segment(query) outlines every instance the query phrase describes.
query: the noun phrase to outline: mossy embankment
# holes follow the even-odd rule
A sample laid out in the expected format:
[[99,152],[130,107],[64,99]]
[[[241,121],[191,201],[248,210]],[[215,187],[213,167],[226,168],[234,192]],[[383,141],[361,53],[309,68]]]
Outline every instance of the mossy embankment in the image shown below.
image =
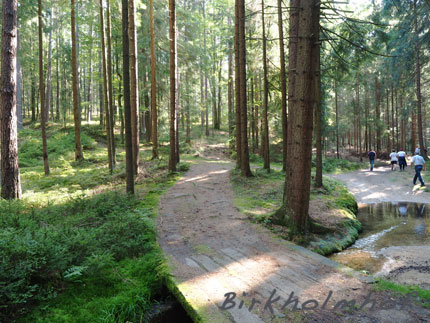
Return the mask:
[[[234,202],[241,212],[247,215],[251,221],[263,224],[276,234],[283,238],[304,246],[319,254],[326,255],[343,250],[355,242],[361,230],[361,224],[356,218],[358,207],[354,198],[343,185],[332,179],[324,177],[324,187],[316,188],[312,183],[309,214],[314,224],[314,233],[307,234],[306,236],[294,234],[288,227],[275,224],[273,220],[273,215],[282,205],[285,176],[285,173],[278,170],[273,170],[269,173],[258,167],[254,173],[255,177],[243,179],[235,169],[231,173],[231,179],[235,194]],[[348,171],[360,168],[361,163],[354,163],[332,159],[325,159],[325,173]]]

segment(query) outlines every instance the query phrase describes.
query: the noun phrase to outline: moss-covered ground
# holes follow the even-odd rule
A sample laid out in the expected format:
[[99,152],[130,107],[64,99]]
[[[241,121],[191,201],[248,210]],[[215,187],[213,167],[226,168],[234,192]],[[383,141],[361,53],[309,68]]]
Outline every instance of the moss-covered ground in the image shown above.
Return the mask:
[[[295,234],[289,227],[275,224],[273,218],[274,213],[282,206],[283,194],[285,179],[285,173],[278,169],[273,169],[268,173],[260,167],[254,167],[254,177],[246,179],[242,178],[236,170],[232,170],[231,177],[235,194],[234,202],[237,207],[253,221],[261,223],[280,236],[286,239],[305,246],[318,253],[325,255],[344,249],[355,241],[361,228],[360,222],[356,220],[357,204],[354,198],[343,185],[325,176],[323,188],[315,188],[312,183],[310,207],[310,215],[315,224],[313,233],[305,236]],[[363,164],[337,160],[331,158],[324,160],[324,173],[331,173],[351,171],[361,168]]]
[[[111,174],[107,166],[107,155],[102,128],[95,124],[82,126],[82,141],[85,159],[81,162],[74,162],[74,135],[72,126],[48,125],[48,149],[51,172],[50,176],[44,176],[40,128],[30,124],[19,132],[19,158],[23,195],[22,200],[11,202],[0,200],[0,322],[145,322],[152,307],[166,297],[164,282],[168,277],[161,251],[157,245],[154,221],[157,211],[158,200],[162,193],[176,181],[181,173],[169,174],[167,170],[167,145],[160,146],[160,159],[151,161],[151,146],[142,144],[140,156],[142,170],[136,180],[136,193],[134,197],[125,195],[125,153],[118,134],[117,165]],[[188,164],[180,164],[179,171],[186,171]],[[191,163],[194,157],[185,156]]]

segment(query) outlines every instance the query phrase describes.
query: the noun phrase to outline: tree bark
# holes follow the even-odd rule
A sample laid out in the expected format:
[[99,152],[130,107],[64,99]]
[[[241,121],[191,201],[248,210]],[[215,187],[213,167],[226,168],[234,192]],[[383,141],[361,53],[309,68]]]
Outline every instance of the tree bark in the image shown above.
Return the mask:
[[45,120],[48,121],[49,119],[49,113],[51,106],[51,98],[52,76],[52,37],[53,21],[53,17],[52,8],[51,6],[50,19],[50,29],[49,33],[48,50],[48,61],[47,82],[46,94],[45,99],[46,97],[45,105],[46,103],[45,110]]
[[417,19],[417,13],[416,6],[417,0],[414,0],[413,6],[414,10],[414,31],[416,39],[415,42],[415,49],[416,71],[416,88],[417,106],[418,138],[419,143],[421,155],[426,159],[428,158],[424,150],[423,126],[422,115],[422,106],[421,83],[421,69],[420,54],[419,33]]
[[131,124],[130,79],[129,45],[128,24],[128,0],[122,0],[122,33],[123,73],[124,105],[125,126],[126,144],[125,142],[126,154],[126,190],[128,194],[134,194],[134,181],[133,158],[132,135],[131,128]]
[[283,25],[282,12],[282,0],[277,0],[278,20],[279,41],[280,55],[280,67],[281,89],[281,104],[282,126],[282,132],[283,136],[282,140],[283,158],[283,171],[287,170],[286,169],[286,162],[287,140],[288,133],[287,126],[288,128],[287,109],[286,74],[285,60],[284,37]]
[[104,107],[106,119],[106,138],[107,142],[106,142],[108,154],[108,163],[111,174],[114,167],[112,146],[111,127],[112,127],[111,123],[111,119],[110,115],[108,89],[109,85],[108,80],[107,70],[106,47],[105,43],[104,20],[104,11],[103,0],[100,0],[100,34],[101,42],[102,58],[103,86],[103,97]]
[[138,174],[139,168],[139,106],[138,97],[139,99],[138,90],[138,71],[137,48],[137,41],[135,23],[135,7],[134,0],[129,0],[129,29],[130,51],[130,64],[131,106],[132,137],[133,153],[133,161],[134,165],[133,168],[136,176]]
[[239,71],[239,76],[240,80],[239,85],[240,121],[240,138],[241,142],[240,146],[241,152],[241,176],[248,177],[252,176],[249,163],[249,152],[247,132],[247,100],[246,77],[246,52],[245,29],[245,4],[244,0],[236,0],[238,3],[238,15],[239,25],[238,35]]
[[50,172],[48,159],[47,140],[46,136],[45,101],[45,87],[44,83],[43,60],[43,32],[42,9],[42,0],[38,0],[38,17],[39,49],[39,85],[40,97],[41,121],[42,143],[43,149],[44,171],[45,175],[49,175]]
[[152,124],[151,128],[152,132],[151,136],[152,142],[152,159],[158,158],[158,117],[156,99],[156,68],[155,45],[154,18],[153,0],[150,0],[150,23],[151,45],[151,114]]
[[2,91],[0,91],[0,105],[1,103],[0,118],[1,146],[1,197],[8,200],[21,198],[22,193],[21,190],[20,175],[18,161],[18,138],[16,109],[17,73],[16,69],[17,51],[17,16],[18,4],[17,0],[3,0],[2,9],[2,35],[1,72],[0,84]]
[[112,156],[112,161],[114,168],[116,164],[116,152],[115,133],[114,135],[115,129],[115,113],[114,106],[113,91],[112,60],[112,52],[111,29],[111,20],[110,1],[112,0],[107,0],[107,4],[106,8],[107,10],[106,14],[107,26],[106,34],[107,42],[107,69],[108,85],[109,107],[110,129],[111,146]]
[[[302,0],[292,6],[289,14],[298,13],[296,20],[291,20],[295,23],[290,26],[290,39],[297,39],[296,53],[290,52],[290,55],[296,56],[297,60],[295,65],[288,67],[296,70],[294,85],[294,96],[289,97],[289,117],[288,136],[287,165],[283,207],[278,214],[282,216],[283,222],[291,225],[292,229],[299,233],[307,232],[310,223],[308,211],[309,207],[311,173],[312,159],[312,141],[313,119],[315,100],[315,65],[316,56],[319,51],[318,32],[315,28],[316,24],[314,20],[319,21],[319,3],[315,0]],[[300,37],[298,39],[295,30],[299,30]]]
[[170,172],[176,172],[176,129],[176,43],[176,7],[175,0],[169,0],[169,43],[170,53],[169,57],[170,63],[169,62],[170,68],[170,143],[169,162],[168,167]]
[[78,73],[77,52],[76,30],[75,9],[75,0],[71,0],[71,17],[72,51],[72,64],[73,86],[73,109],[74,117],[75,139],[75,160],[78,161],[83,160],[83,155],[81,143],[81,115],[79,105],[79,77]]
[[263,112],[262,147],[263,154],[264,164],[263,168],[270,172],[270,155],[269,138],[268,115],[268,99],[269,93],[268,82],[267,59],[266,42],[265,21],[264,0],[262,0],[261,4],[262,10],[262,32],[263,54]]

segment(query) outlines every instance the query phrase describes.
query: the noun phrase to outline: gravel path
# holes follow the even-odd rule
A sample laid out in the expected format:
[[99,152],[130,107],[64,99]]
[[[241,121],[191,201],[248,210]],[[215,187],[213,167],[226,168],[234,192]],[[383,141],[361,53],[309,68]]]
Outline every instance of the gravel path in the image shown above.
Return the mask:
[[430,192],[425,192],[424,188],[421,188],[419,184],[414,186],[412,182],[415,173],[412,167],[408,166],[405,172],[392,171],[389,166],[375,167],[373,172],[366,170],[361,170],[344,174],[331,175],[329,176],[345,183],[348,189],[355,197],[358,203],[396,202],[407,202],[430,203]]

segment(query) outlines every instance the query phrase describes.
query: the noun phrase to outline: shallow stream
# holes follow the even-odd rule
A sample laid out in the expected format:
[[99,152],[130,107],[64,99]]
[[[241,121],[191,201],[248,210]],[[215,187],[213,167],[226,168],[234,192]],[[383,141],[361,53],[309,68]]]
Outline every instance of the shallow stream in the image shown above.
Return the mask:
[[430,204],[404,203],[380,203],[360,206],[357,218],[363,224],[363,230],[358,239],[352,246],[341,252],[329,257],[336,261],[358,270],[363,270],[372,274],[379,274],[385,276],[394,270],[407,266],[428,266],[430,258]]

